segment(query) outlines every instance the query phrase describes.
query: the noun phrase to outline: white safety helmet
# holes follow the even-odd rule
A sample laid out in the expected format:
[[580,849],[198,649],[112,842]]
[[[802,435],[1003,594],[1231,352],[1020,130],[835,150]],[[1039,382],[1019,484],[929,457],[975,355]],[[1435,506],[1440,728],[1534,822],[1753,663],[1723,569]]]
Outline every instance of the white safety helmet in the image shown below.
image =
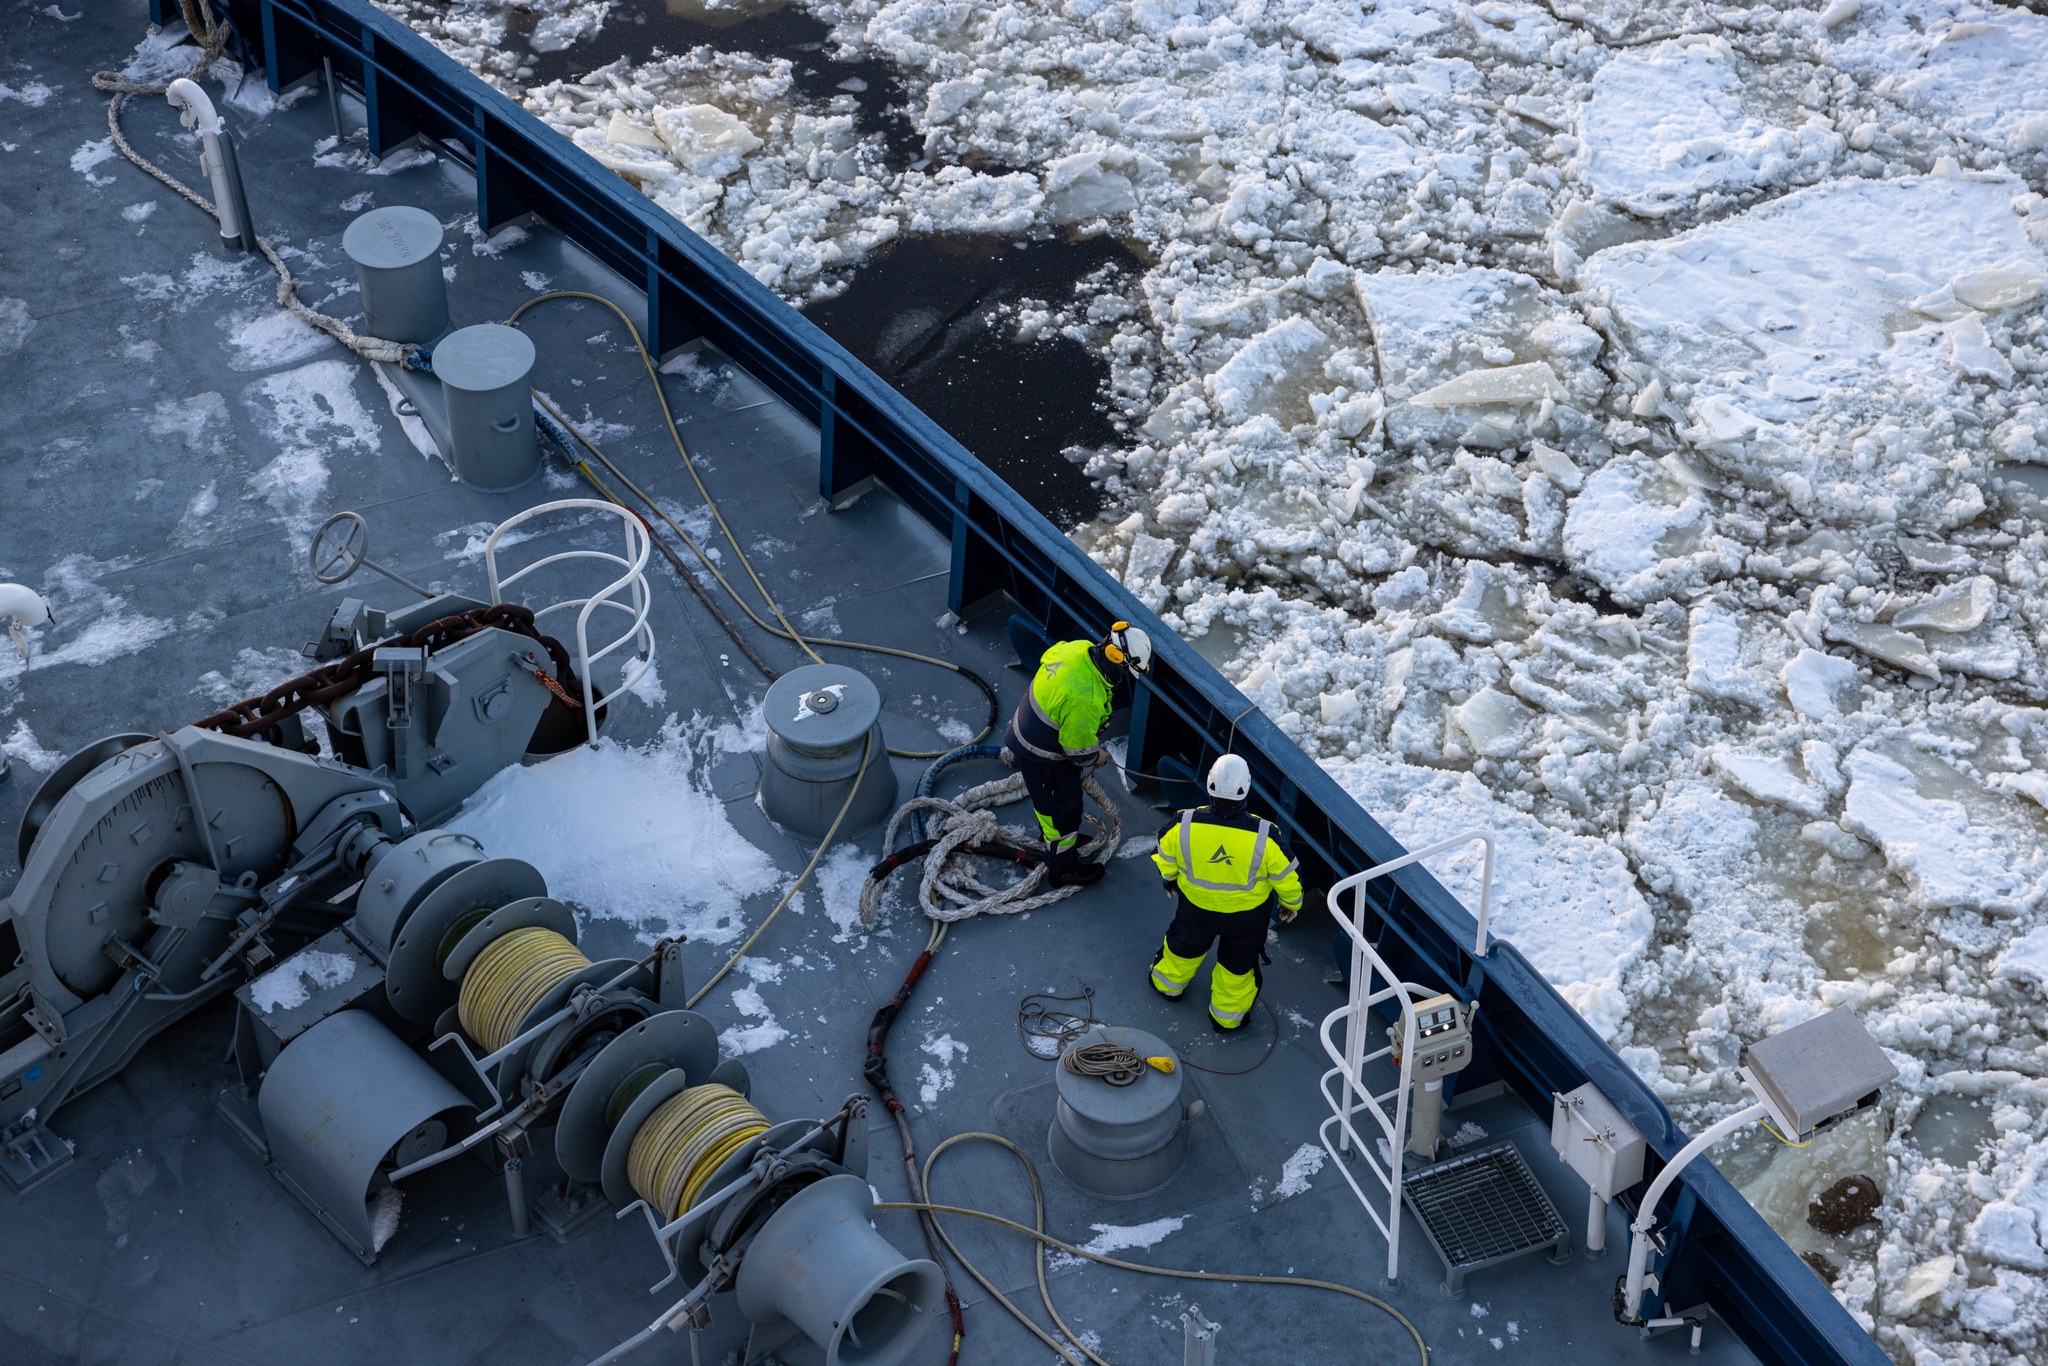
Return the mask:
[[1242,801],[1250,794],[1251,780],[1249,766],[1242,757],[1227,753],[1217,759],[1210,769],[1207,780],[1207,790],[1210,796],[1223,800]]
[[1147,632],[1124,621],[1116,621],[1111,627],[1102,644],[1105,659],[1111,664],[1124,666],[1133,674],[1142,675],[1148,672],[1152,657],[1152,646]]

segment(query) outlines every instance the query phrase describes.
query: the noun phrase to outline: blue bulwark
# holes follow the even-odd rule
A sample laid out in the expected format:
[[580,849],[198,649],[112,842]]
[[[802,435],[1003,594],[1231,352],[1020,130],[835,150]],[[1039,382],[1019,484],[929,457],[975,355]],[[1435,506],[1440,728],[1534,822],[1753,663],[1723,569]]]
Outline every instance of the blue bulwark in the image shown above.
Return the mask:
[[[659,353],[703,336],[821,429],[820,494],[831,500],[872,476],[951,540],[951,606],[962,611],[1005,595],[1025,628],[1054,639],[1099,635],[1117,618],[1147,626],[1155,642],[1155,665],[1131,724],[1129,767],[1175,780],[1202,772],[1227,743],[1250,763],[1257,793],[1273,809],[1308,883],[1319,885],[1403,855],[1403,848],[1221,675],[960,444],[800,314],[581,150],[389,16],[360,0],[228,0],[226,7],[275,91],[318,74],[323,57],[364,98],[374,152],[422,136],[475,171],[479,219],[487,229],[531,211],[647,294],[647,336]],[[1403,978],[1456,984],[1484,1006],[1478,1020],[1501,1078],[1542,1114],[1553,1095],[1592,1081],[1667,1160],[1686,1140],[1664,1107],[1510,943],[1473,958],[1473,917],[1419,866],[1373,884],[1381,951]],[[1761,1360],[1793,1366],[1851,1363],[1885,1366],[1889,1359],[1726,1180],[1706,1163],[1688,1168],[1661,1220],[1674,1250],[1663,1288],[1671,1303],[1709,1303]],[[170,0],[151,0],[161,19],[172,17]]]

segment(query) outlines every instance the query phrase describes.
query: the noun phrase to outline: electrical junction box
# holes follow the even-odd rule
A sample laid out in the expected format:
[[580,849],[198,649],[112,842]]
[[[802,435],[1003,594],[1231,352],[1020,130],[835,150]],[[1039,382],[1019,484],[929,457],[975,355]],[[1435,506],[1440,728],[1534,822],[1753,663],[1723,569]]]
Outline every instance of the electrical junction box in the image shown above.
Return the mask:
[[1551,1143],[1559,1156],[1602,1200],[1608,1201],[1643,1178],[1647,1142],[1590,1082],[1566,1094],[1554,1095]]
[[1784,1138],[1795,1141],[1855,1111],[1875,1103],[1882,1086],[1898,1076],[1895,1068],[1852,1011],[1843,1006],[1744,1048],[1742,1072],[1784,1130]]

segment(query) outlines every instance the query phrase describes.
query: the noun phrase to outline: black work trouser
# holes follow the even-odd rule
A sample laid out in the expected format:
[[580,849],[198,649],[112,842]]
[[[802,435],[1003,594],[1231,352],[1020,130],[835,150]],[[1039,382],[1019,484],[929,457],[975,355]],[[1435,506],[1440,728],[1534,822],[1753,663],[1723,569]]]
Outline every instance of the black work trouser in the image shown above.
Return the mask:
[[1184,894],[1176,892],[1176,910],[1165,936],[1167,950],[1180,957],[1198,959],[1206,955],[1211,944],[1218,943],[1217,964],[1230,973],[1247,974],[1263,979],[1259,969],[1264,959],[1264,946],[1271,918],[1271,898],[1254,909],[1236,912],[1216,912],[1193,905]]
[[1177,909],[1159,952],[1155,954],[1151,973],[1154,990],[1177,999],[1191,983],[1212,941],[1218,942],[1217,960],[1210,976],[1210,1016],[1218,1027],[1228,1030],[1241,1027],[1262,988],[1263,945],[1269,919],[1271,899],[1243,912],[1217,912],[1192,905],[1184,893],[1177,893]]
[[1045,759],[1018,748],[1013,748],[1017,769],[1023,775],[1047,851],[1048,870],[1057,872],[1078,863],[1083,810],[1082,768],[1070,761]]

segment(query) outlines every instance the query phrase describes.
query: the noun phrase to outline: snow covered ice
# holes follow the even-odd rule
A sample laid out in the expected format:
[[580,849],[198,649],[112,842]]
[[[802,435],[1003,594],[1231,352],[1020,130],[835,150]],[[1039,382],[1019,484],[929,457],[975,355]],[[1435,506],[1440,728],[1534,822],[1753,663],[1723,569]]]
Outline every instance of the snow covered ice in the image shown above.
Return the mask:
[[[575,80],[533,84],[531,50],[578,43],[621,17],[585,0],[393,7],[795,302],[827,296],[878,245],[916,234],[1115,235],[1143,267],[1016,310],[1021,331],[1065,333],[1106,357],[1122,448],[1081,453],[1112,506],[1075,538],[1219,666],[1404,841],[1485,825],[1501,840],[1495,922],[1695,1128],[1733,1106],[1739,1045],[1841,1004],[1853,1005],[1902,1070],[1884,1118],[1811,1150],[1725,1164],[1898,1360],[2017,1364],[2048,1356],[2048,850],[2048,566],[2048,17],[1986,0],[1818,0],[1764,4],[1358,0],[808,0],[843,53],[894,65],[925,155],[899,167],[850,99],[806,100],[783,59],[705,50],[619,61]],[[1815,1195],[1852,1175],[1881,1188],[1880,1221],[1837,1236],[1806,1222]],[[1459,855],[1436,871],[1470,901],[1478,860]]]

